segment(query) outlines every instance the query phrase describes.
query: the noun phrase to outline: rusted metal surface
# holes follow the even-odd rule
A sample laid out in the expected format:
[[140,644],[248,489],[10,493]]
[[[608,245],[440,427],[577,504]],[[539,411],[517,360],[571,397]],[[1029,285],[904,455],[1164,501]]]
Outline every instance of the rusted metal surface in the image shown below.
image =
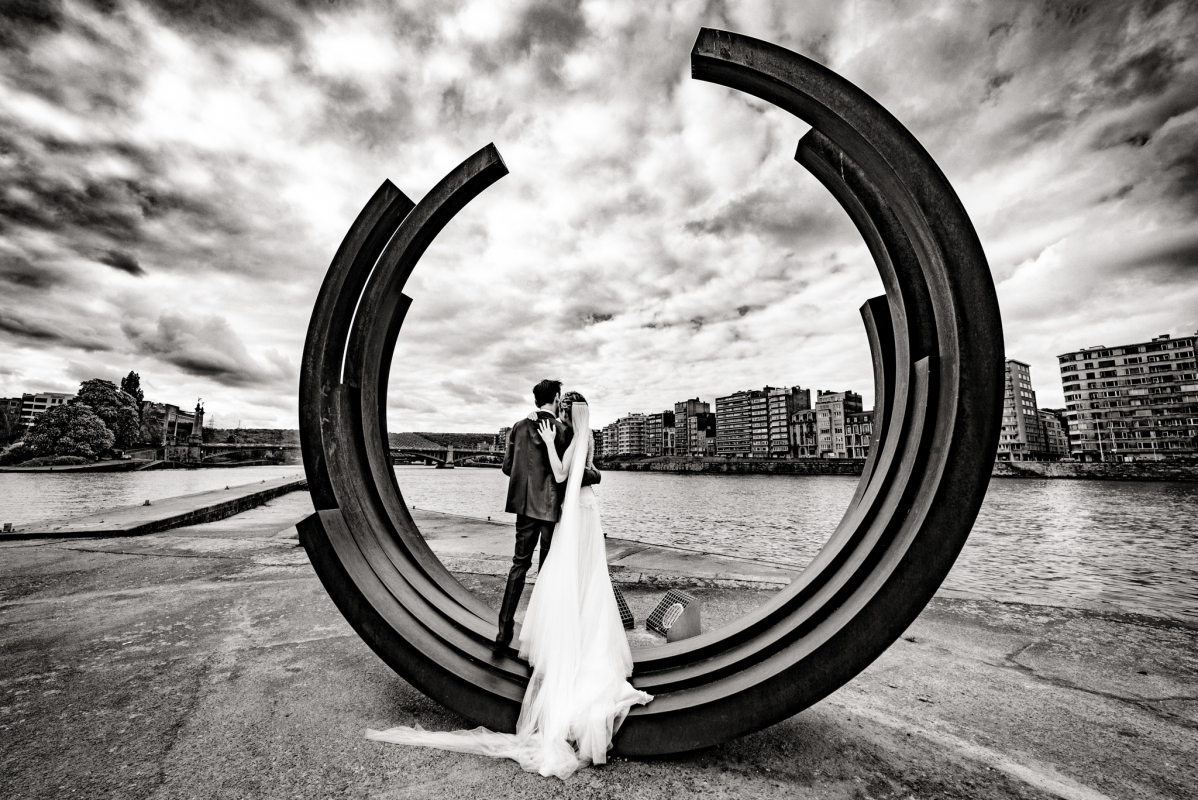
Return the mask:
[[[910,132],[865,93],[817,63],[782,48],[735,34],[703,29],[692,53],[693,76],[756,95],[810,122],[814,129],[801,141],[795,158],[824,184],[857,226],[878,266],[887,295],[861,307],[873,354],[877,395],[872,449],[853,501],[825,546],[799,577],[762,607],[722,629],[635,653],[633,684],[656,695],[653,703],[633,709],[616,738],[616,751],[629,755],[663,754],[703,747],[770,725],[807,707],[848,681],[897,639],[936,591],[966,540],[984,496],[998,440],[1003,388],[1002,333],[993,283],[973,227],[947,180]],[[402,286],[431,241],[457,211],[507,171],[492,145],[462,163],[416,206],[386,182],[354,223],[330,268],[312,316],[301,381],[301,432],[306,467],[318,512],[300,525],[301,539],[328,591],[359,634],[397,672],[440,703],[494,730],[513,730],[529,672],[527,663],[489,649],[496,632],[496,613],[464,589],[430,552],[407,510],[389,462],[385,406],[392,351],[410,301]]]

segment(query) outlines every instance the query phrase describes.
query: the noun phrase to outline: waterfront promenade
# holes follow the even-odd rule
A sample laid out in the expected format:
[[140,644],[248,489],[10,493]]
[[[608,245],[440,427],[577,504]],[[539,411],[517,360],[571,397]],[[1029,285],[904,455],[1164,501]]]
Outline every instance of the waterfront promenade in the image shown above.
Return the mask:
[[[562,782],[524,773],[513,763],[366,741],[362,730],[404,723],[444,730],[469,724],[416,692],[387,668],[352,631],[324,592],[295,538],[294,523],[312,510],[306,494],[297,491],[225,520],[133,537],[0,542],[0,797],[589,797],[1100,798],[1193,796],[1198,780],[1198,632],[1191,626],[1154,617],[978,600],[943,593],[888,652],[840,691],[790,720],[745,738],[698,753],[639,762],[620,760]],[[705,628],[719,625],[766,601],[785,576],[778,566],[609,540],[609,558],[639,621],[675,578],[702,598]],[[497,604],[509,526],[415,510],[415,515],[436,551],[469,588]],[[642,631],[633,645],[651,643]]]

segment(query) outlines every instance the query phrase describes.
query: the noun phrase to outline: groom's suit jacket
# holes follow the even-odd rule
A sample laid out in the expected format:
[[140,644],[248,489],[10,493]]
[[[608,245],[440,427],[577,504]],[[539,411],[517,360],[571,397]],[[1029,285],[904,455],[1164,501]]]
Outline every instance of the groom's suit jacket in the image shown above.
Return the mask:
[[[556,429],[555,446],[560,459],[573,437],[573,431],[548,412],[538,410],[536,422],[526,417],[517,422],[509,432],[502,471],[510,477],[505,511],[551,522],[558,522],[565,485],[556,482],[545,444],[537,431],[541,420],[550,420]],[[583,485],[599,484],[601,477],[597,470],[587,469],[582,480]]]

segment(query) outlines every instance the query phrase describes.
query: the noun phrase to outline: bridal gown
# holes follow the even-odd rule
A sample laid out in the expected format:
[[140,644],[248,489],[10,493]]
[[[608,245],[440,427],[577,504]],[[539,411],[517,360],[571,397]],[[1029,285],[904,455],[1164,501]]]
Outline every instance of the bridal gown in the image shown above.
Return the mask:
[[622,626],[609,575],[597,499],[591,487],[581,487],[581,477],[587,461],[587,447],[574,448],[562,510],[548,556],[537,577],[520,633],[519,652],[533,668],[514,734],[494,732],[482,727],[466,731],[435,732],[401,726],[382,732],[367,730],[367,738],[400,744],[417,745],[516,760],[526,770],[563,779],[590,763],[604,763],[613,736],[633,705],[651,702],[652,696],[633,687],[627,680],[632,670],[631,652]]

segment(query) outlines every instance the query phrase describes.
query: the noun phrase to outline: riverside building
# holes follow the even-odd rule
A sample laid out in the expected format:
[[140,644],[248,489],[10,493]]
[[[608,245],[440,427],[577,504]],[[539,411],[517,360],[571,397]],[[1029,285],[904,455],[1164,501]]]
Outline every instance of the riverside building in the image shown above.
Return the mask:
[[618,453],[617,430],[617,423],[613,422],[606,426],[602,430],[602,447],[605,458],[615,457]]
[[647,416],[641,413],[631,413],[617,420],[615,424],[615,455],[621,456],[642,455],[646,454],[646,436]]
[[675,413],[670,410],[647,415],[645,426],[645,454],[651,456],[674,455],[675,443]]
[[768,406],[769,458],[786,458],[794,454],[795,450],[791,432],[791,420],[795,412],[811,408],[811,391],[797,386],[789,388],[766,388]]
[[799,411],[792,415],[791,432],[795,456],[799,458],[819,458],[820,456],[817,428],[817,412],[814,408]]
[[1070,456],[1067,428],[1064,409],[1039,409],[1039,415],[1045,438],[1046,452],[1051,459],[1058,459]]
[[769,458],[784,458],[792,453],[790,420],[797,407],[810,407],[810,392],[799,387],[783,388],[766,386],[761,390],[747,390],[716,398],[716,454],[722,456]]
[[1157,336],[1150,341],[1109,348],[1102,346],[1088,348],[1058,356],[1066,404],[1066,416],[1072,456],[1089,461],[1121,461],[1154,460],[1198,454],[1198,372],[1195,365],[1195,336],[1173,339],[1168,335]]
[[873,410],[845,414],[845,448],[848,458],[864,459],[868,457],[872,439]]
[[36,417],[41,415],[51,408],[61,405],[66,405],[75,395],[67,393],[23,393],[22,398],[20,416],[21,424],[27,426],[32,425]]
[[863,412],[861,396],[851,391],[839,392],[817,392],[816,409],[816,432],[820,458],[849,458],[845,429],[847,416]]
[[753,451],[753,405],[754,395],[763,393],[750,390],[737,392],[727,396],[715,398],[715,412],[717,421],[716,454],[720,456],[750,456]]
[[[709,404],[695,398],[675,403],[674,408],[675,431],[674,448],[675,454],[680,456],[707,455],[707,436],[697,436],[698,432],[706,432],[709,427],[714,441],[714,420]],[[709,423],[707,417],[713,417]]]
[[1006,367],[1003,413],[996,461],[1009,461],[1046,460],[1049,455],[1043,424],[1037,407],[1035,391],[1032,387],[1029,365],[1014,359],[1007,359]]

